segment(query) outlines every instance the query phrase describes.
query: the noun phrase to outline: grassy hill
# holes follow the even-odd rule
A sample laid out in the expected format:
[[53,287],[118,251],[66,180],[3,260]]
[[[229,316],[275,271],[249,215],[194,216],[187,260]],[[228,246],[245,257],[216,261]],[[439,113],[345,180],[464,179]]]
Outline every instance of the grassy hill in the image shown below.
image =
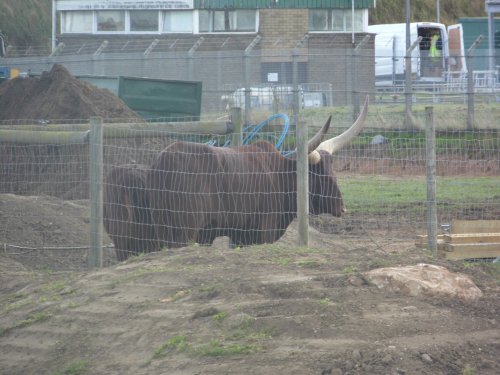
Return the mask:
[[51,32],[51,0],[0,0],[0,30],[5,40],[6,44],[20,47],[37,46],[50,46]]
[[[6,43],[20,47],[27,46],[49,46],[51,35],[51,0],[0,0],[0,31],[4,36]],[[472,17],[479,16],[486,16],[483,0],[440,0],[440,22],[447,24],[455,24],[458,17],[468,16]],[[383,23],[404,22],[406,17],[404,0],[378,0],[376,9],[370,11],[370,24]],[[436,21],[436,6],[437,0],[411,0],[411,21]]]
[[[448,25],[456,23],[459,17],[486,17],[484,0],[440,0],[440,22]],[[402,0],[377,0],[377,8],[370,12],[369,20],[369,24],[394,23],[406,22],[406,1]],[[430,21],[435,22],[437,19],[437,12],[436,8],[437,0],[411,0],[410,10],[411,22]]]

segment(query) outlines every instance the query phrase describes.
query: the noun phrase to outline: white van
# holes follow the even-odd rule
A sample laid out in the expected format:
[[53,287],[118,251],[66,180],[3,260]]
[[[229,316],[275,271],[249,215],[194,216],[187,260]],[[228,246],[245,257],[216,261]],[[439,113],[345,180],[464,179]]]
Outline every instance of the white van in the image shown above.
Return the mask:
[[[412,50],[411,57],[412,80],[419,82],[445,82],[448,70],[465,71],[465,65],[462,40],[457,41],[462,49],[450,60],[449,38],[445,24],[429,22],[410,23],[410,46],[421,36],[421,42]],[[377,86],[390,85],[405,79],[406,34],[406,23],[390,24],[369,25],[367,31],[375,34],[375,75]],[[433,35],[437,35],[435,46],[438,53],[431,54]],[[455,29],[460,25],[454,25],[449,27]],[[458,35],[462,39],[461,31]]]

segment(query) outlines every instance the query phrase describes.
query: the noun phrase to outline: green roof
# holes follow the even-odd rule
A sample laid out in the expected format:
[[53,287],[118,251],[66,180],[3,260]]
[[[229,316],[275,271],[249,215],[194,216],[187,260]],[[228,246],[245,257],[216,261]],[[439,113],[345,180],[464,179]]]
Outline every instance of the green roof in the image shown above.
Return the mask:
[[[329,8],[352,8],[351,0],[194,0],[194,9],[221,9],[225,8],[242,9],[273,8],[288,9]],[[354,0],[355,8],[373,8],[374,6],[375,0]]]

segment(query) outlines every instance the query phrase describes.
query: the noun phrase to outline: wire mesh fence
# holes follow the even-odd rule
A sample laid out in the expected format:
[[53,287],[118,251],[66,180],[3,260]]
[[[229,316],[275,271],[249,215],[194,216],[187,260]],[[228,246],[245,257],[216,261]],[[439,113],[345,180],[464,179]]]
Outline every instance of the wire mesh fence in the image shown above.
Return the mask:
[[[272,121],[248,138],[252,128],[247,128],[241,138],[251,145],[262,140],[270,142],[266,148],[249,151],[252,167],[239,165],[240,174],[232,170],[233,186],[228,186],[227,164],[221,165],[214,153],[215,148],[225,155],[229,152],[234,134],[221,135],[193,134],[164,131],[159,127],[148,129],[129,129],[122,134],[110,133],[103,138],[103,166],[105,203],[117,210],[110,226],[108,211],[108,228],[115,224],[115,238],[104,235],[104,265],[117,262],[113,245],[123,240],[129,245],[119,259],[144,251],[157,250],[162,247],[187,245],[196,242],[209,244],[216,236],[229,236],[239,246],[261,241],[254,239],[255,233],[264,234],[269,228],[257,226],[279,213],[290,218],[275,229],[274,237],[262,242],[272,242],[279,239],[295,215],[294,186],[270,191],[265,189],[267,181],[279,185],[288,180],[283,166],[274,159],[261,159],[283,134],[283,118]],[[425,131],[416,129],[409,130],[377,127],[377,110],[372,105],[365,129],[358,137],[332,157],[333,167],[346,211],[341,217],[332,216],[324,199],[328,192],[315,192],[311,187],[310,224],[312,228],[341,238],[347,247],[380,246],[397,242],[412,244],[416,235],[426,234],[427,218]],[[3,199],[2,234],[4,251],[11,256],[26,260],[30,259],[40,266],[57,263],[60,267],[85,267],[90,244],[89,143],[60,144],[55,134],[53,142],[49,144],[1,142],[1,190]],[[500,220],[500,137],[497,129],[438,129],[436,136],[438,229],[442,234],[454,220]],[[201,149],[182,148],[172,154],[184,156],[176,161],[176,174],[166,167],[162,176],[153,188],[147,177],[148,171],[158,167],[159,153],[178,139],[199,145]],[[186,211],[184,216],[174,214],[175,228],[181,235],[173,240],[164,234],[159,244],[144,244],[155,240],[155,224],[167,225],[162,214],[154,216],[155,209],[164,212],[168,207],[161,204],[145,211],[150,199],[171,204],[174,212]],[[311,137],[327,118],[322,114],[316,114],[310,118],[300,118],[299,123],[308,123]],[[334,116],[338,126],[330,130],[330,136],[337,134],[351,123],[351,113],[347,110],[343,116]],[[295,149],[295,129],[291,126],[280,149],[282,154]],[[244,230],[233,233],[229,230],[239,219]],[[110,172],[118,170],[128,172],[110,179]],[[153,198],[149,194],[150,190],[164,192]],[[194,226],[198,234],[187,236]],[[8,208],[14,198],[15,208]],[[174,190],[173,198],[165,193]],[[251,206],[257,202],[265,207]]]
[[[477,56],[456,55],[443,57],[439,66],[430,73],[427,68],[428,58],[424,52],[411,58],[413,86],[409,88],[401,71],[404,67],[405,55],[381,55],[375,48],[373,39],[366,42],[362,34],[356,37],[354,43],[345,35],[326,36],[319,34],[310,34],[306,40],[269,40],[263,41],[252,35],[225,36],[221,35],[211,35],[198,38],[178,37],[155,39],[142,38],[82,39],[64,43],[64,47],[42,57],[19,53],[8,55],[2,60],[2,66],[18,69],[21,73],[38,75],[48,70],[56,63],[65,65],[75,76],[116,76],[145,77],[157,79],[199,81],[203,83],[203,112],[222,112],[230,99],[237,100],[243,89],[252,91],[255,105],[266,106],[266,90],[279,90],[283,92],[298,84],[302,92],[301,106],[305,108],[355,104],[359,93],[370,93],[377,102],[404,102],[405,95],[411,95],[413,103],[467,102],[467,94],[476,93],[479,101],[498,102],[498,94],[500,87],[498,64],[488,69],[484,68],[492,57],[477,49]],[[460,66],[451,63],[460,60]],[[386,68],[382,75],[381,64]]]
[[[426,233],[428,199],[426,195],[425,108],[433,105],[436,132],[437,182],[437,208],[439,231],[448,228],[453,220],[500,220],[500,128],[499,89],[497,72],[471,71],[472,75],[444,71],[435,81],[413,82],[410,93],[402,80],[384,86],[377,83],[373,48],[355,52],[350,48],[335,48],[324,39],[309,39],[307,52],[275,49],[266,51],[248,49],[253,39],[247,36],[239,39],[218,37],[205,39],[196,49],[189,40],[163,40],[148,51],[151,41],[113,42],[100,49],[102,43],[83,43],[77,51],[75,45],[48,57],[6,57],[4,62],[37,79],[55,63],[62,64],[76,76],[111,77],[123,76],[146,77],[153,79],[199,81],[203,84],[199,124],[193,123],[193,118],[118,119],[104,125],[103,152],[103,177],[114,169],[127,167],[134,184],[148,183],[141,170],[149,170],[162,150],[177,139],[228,151],[237,138],[246,143],[269,141],[284,158],[296,148],[296,130],[307,125],[310,138],[333,115],[329,136],[340,134],[353,122],[366,95],[370,97],[369,113],[363,133],[333,156],[333,166],[346,210],[340,218],[311,211],[310,227],[340,237],[348,248],[382,246],[399,241],[406,246],[412,245],[415,235]],[[5,252],[13,256],[35,259],[38,265],[48,264],[46,254],[53,253],[61,267],[72,264],[66,254],[78,254],[77,267],[85,267],[90,243],[90,156],[88,138],[88,118],[39,118],[31,116],[29,120],[18,117],[3,120],[0,127],[0,192],[5,199],[1,233]],[[232,107],[240,107],[243,112],[242,134],[234,134],[226,124]],[[205,230],[181,243],[202,242],[214,235],[229,236],[218,221],[215,231]],[[41,205],[39,210],[6,209],[12,197]],[[154,225],[154,218],[148,223],[144,212],[139,212],[133,229],[135,241],[143,241],[141,224]],[[105,265],[117,261],[112,239],[104,232]],[[282,172],[265,162],[267,169],[260,169],[274,181],[283,181]],[[196,127],[203,122],[222,123],[223,131],[197,131]],[[207,173],[213,181],[225,174],[219,171]],[[103,183],[103,191],[114,185],[119,195],[120,184]],[[139,251],[155,248],[143,243],[134,247]],[[248,179],[247,185],[257,188],[264,183]],[[410,122],[407,115],[407,97],[411,105]],[[50,101],[50,91],[38,93]],[[250,240],[240,234],[240,244]],[[60,212],[45,209],[61,206]],[[258,160],[260,152],[253,152],[253,158]],[[131,213],[125,210],[121,215],[128,218]],[[119,200],[116,206],[129,207]],[[60,217],[60,221],[49,219],[53,215]],[[219,211],[204,209],[214,215]],[[280,206],[274,212],[285,212]],[[280,197],[288,193],[278,190]],[[294,216],[293,208],[286,214]],[[73,224],[65,230],[64,223]]]

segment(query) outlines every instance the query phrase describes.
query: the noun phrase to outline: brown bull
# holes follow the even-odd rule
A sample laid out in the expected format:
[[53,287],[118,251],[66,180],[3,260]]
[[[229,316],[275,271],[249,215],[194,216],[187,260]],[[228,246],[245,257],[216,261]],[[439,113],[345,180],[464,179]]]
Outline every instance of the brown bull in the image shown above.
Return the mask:
[[[272,144],[264,142],[232,148],[219,148],[197,143],[175,142],[162,151],[152,165],[148,178],[148,190],[153,219],[159,240],[171,247],[181,247],[193,242],[210,245],[217,236],[228,236],[235,245],[245,245],[271,243],[279,239],[296,216],[297,206],[296,160],[282,156]],[[339,217],[345,209],[333,170],[331,154],[349,142],[361,131],[367,113],[368,99],[359,117],[351,127],[340,135],[324,142],[320,142],[329,127],[330,119],[309,143],[309,172],[310,212],[316,214],[326,213]]]
[[105,179],[103,199],[103,220],[105,229],[114,243],[117,259],[121,261],[125,260],[131,255],[160,250],[160,245],[157,239],[155,228],[152,223],[151,213],[149,209],[148,197],[145,191],[147,171],[149,167],[142,165],[123,165],[114,168],[108,173]]

